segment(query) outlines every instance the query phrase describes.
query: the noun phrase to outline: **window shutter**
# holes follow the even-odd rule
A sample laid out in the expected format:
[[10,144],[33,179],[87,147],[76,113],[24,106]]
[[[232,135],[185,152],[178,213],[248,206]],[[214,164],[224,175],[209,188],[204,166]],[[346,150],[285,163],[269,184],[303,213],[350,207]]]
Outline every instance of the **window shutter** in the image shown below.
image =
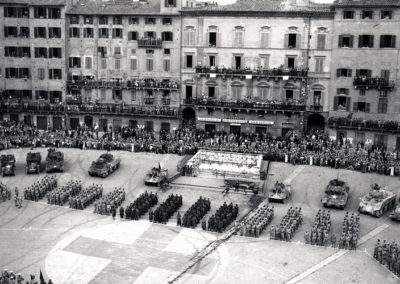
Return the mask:
[[287,34],[285,34],[284,37],[284,48],[288,48],[289,35]]
[[256,59],[256,67],[261,67],[261,58],[259,57],[257,58]]
[[136,70],[137,68],[137,60],[135,59],[131,59],[131,70]]
[[358,111],[358,103],[354,102],[353,105],[353,111],[356,112]]
[[381,70],[381,78],[383,78],[387,80],[389,80],[390,76],[390,70]]
[[236,56],[232,55],[231,62],[231,68],[234,69],[235,69],[235,57]]
[[359,48],[363,47],[363,42],[362,41],[363,37],[364,36],[360,35],[358,37],[358,46]]
[[301,37],[300,33],[297,33],[296,36],[296,48],[301,48]]
[[350,111],[351,103],[351,99],[352,98],[348,97],[346,99],[346,110],[349,111]]
[[320,49],[325,49],[325,47],[326,35],[324,34],[318,34],[317,39],[317,48]]
[[394,48],[396,47],[396,37],[394,34],[391,38],[391,47]]
[[334,111],[338,110],[338,98],[340,97],[336,96],[334,98],[333,110],[336,110]]
[[285,66],[284,64],[285,68],[288,68],[288,59],[289,59],[287,55],[285,58]]
[[360,69],[356,69],[356,77],[359,77],[360,75]]
[[383,48],[384,46],[384,37],[385,36],[381,35],[380,40],[380,48]]
[[49,58],[53,58],[53,48],[49,48]]
[[372,34],[370,37],[369,43],[369,47],[373,48],[374,46],[374,37]]
[[354,36],[350,36],[349,45],[350,48],[354,47],[353,46]]
[[337,69],[337,77],[340,77],[341,73],[341,69]]
[[187,68],[187,55],[184,55],[184,67]]
[[216,47],[220,47],[221,45],[221,35],[218,31],[216,34]]
[[352,77],[352,69],[348,69],[348,77]]
[[338,47],[342,47],[343,45],[343,36],[341,35],[339,35],[338,43]]
[[209,46],[210,32],[208,32],[206,38],[206,46]]
[[128,35],[128,40],[132,40],[132,32],[129,32]]
[[370,103],[366,103],[365,108],[365,112],[370,112]]

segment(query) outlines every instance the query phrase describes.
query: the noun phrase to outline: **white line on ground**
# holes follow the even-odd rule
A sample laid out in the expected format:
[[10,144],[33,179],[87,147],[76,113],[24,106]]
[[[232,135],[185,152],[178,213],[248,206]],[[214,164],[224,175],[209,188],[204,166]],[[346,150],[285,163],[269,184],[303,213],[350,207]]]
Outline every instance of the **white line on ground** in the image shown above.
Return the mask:
[[307,166],[305,165],[300,165],[302,166],[298,166],[283,182],[285,184],[290,184],[293,179]]

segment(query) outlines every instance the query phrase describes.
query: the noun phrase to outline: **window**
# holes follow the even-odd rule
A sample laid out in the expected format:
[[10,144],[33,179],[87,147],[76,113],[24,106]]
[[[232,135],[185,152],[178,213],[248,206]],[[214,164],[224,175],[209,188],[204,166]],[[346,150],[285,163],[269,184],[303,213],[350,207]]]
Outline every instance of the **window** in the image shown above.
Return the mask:
[[324,34],[318,34],[317,37],[317,49],[325,49],[326,37],[326,35]]
[[217,33],[215,32],[209,32],[209,46],[211,47],[215,47],[217,44]]
[[337,94],[340,95],[349,95],[349,89],[345,88],[338,88],[337,90]]
[[102,89],[101,88],[100,93],[101,100],[106,100],[106,89]]
[[30,34],[29,27],[20,27],[20,32],[19,36],[21,37],[28,38],[30,37]]
[[172,23],[172,18],[168,17],[169,18],[163,18],[162,20],[162,24],[165,25],[171,25]]
[[350,111],[350,105],[351,99],[350,97],[342,96],[335,96],[334,99],[334,110],[341,111]]
[[285,91],[285,96],[286,100],[293,100],[294,98],[294,90],[289,89]]
[[241,98],[242,87],[240,86],[233,86],[232,89],[232,99],[235,100],[240,100]]
[[384,20],[392,19],[393,12],[390,10],[382,10],[381,13],[381,19],[386,19]]
[[242,67],[242,56],[240,55],[235,55],[234,58],[234,69],[241,69]]
[[120,57],[121,55],[121,47],[115,47],[114,50],[114,56],[116,57]]
[[139,23],[139,18],[135,17],[129,17],[129,24],[132,25],[138,25]]
[[5,68],[6,78],[17,79],[26,79],[30,78],[30,69],[28,68]]
[[107,56],[107,47],[101,46],[99,46],[98,49],[98,53],[100,53],[100,56],[103,58]]
[[48,18],[51,19],[60,19],[61,17],[61,9],[59,8],[49,8],[48,11]]
[[147,55],[152,54],[154,54],[154,50],[152,49],[146,49],[146,53]]
[[48,91],[42,90],[37,90],[36,92],[35,90],[35,95],[36,99],[41,100],[48,100]]
[[21,18],[29,18],[29,8],[27,7],[4,7],[4,17]]
[[35,26],[34,31],[35,38],[46,38],[46,28],[44,27],[36,27]]
[[286,66],[287,65],[286,67],[291,69],[295,68],[295,63],[296,57],[292,56],[287,56],[287,62]]
[[17,27],[8,26],[4,26],[4,33],[5,37],[17,37],[18,35],[18,31]]
[[374,143],[375,146],[386,148],[387,147],[387,143],[388,137],[387,135],[379,134],[375,134]]
[[30,48],[28,47],[22,47],[10,46],[6,46],[4,49],[4,56],[7,57],[20,57],[18,58],[26,57],[30,58]]
[[348,10],[347,11],[343,11],[343,19],[353,19],[354,17],[354,11]]
[[366,89],[360,89],[359,92],[359,96],[365,96],[366,94]]
[[234,31],[234,46],[237,47],[243,47],[244,45],[244,29],[241,27],[236,27]]
[[36,47],[35,50],[35,58],[47,58],[47,48],[43,47]]
[[188,100],[192,99],[193,91],[193,86],[189,85],[186,85],[185,88],[185,96],[186,100]]
[[313,94],[313,105],[316,106],[321,106],[321,104],[322,92],[320,91],[314,91]]
[[176,7],[176,0],[165,0],[165,7]]
[[145,124],[145,130],[148,132],[153,132],[154,128],[153,124],[154,125],[153,121],[146,121]]
[[131,93],[131,101],[136,101],[136,90],[133,90],[132,88]]
[[128,31],[128,40],[135,41],[137,40],[138,36],[138,32],[134,31],[130,31],[129,33]]
[[79,24],[79,16],[73,15],[74,16],[70,16],[69,20],[70,18],[70,24]]
[[268,99],[268,88],[263,87],[259,87],[257,88],[258,92],[258,98],[262,100],[263,101],[267,101]]
[[146,71],[153,71],[153,66],[154,68],[153,63],[154,63],[153,58],[146,58]]
[[387,113],[387,111],[388,99],[385,97],[380,97],[378,103],[378,113]]
[[194,46],[195,44],[195,31],[193,27],[188,27],[185,29],[184,36],[184,44],[187,46]]
[[115,28],[111,30],[113,31],[113,36],[114,40],[116,38],[121,38],[122,40],[122,33],[123,35],[122,31],[124,31],[120,28]]
[[106,28],[99,28],[99,38],[108,38],[109,36],[109,30]]
[[116,25],[122,25],[122,17],[120,16],[113,16],[113,24]]
[[260,62],[258,67],[267,68],[269,68],[269,65],[270,55],[260,55]]
[[107,69],[107,58],[106,60],[105,58],[101,60],[101,68],[103,69]]
[[337,70],[337,77],[352,77],[352,69],[340,68],[338,69]]
[[164,59],[163,64],[163,69],[165,72],[169,72],[170,70],[170,59]]
[[131,55],[136,55],[136,49],[132,48],[131,51]]
[[52,80],[61,80],[62,78],[62,73],[61,69],[49,69],[49,79]]
[[353,36],[351,35],[340,35],[339,38],[338,47],[342,47],[340,48],[347,47],[352,48],[353,46]]
[[61,38],[61,28],[55,27],[49,27],[48,31],[49,33],[49,38]]
[[85,68],[87,69],[91,69],[92,67],[92,57],[86,57],[85,60]]
[[156,38],[156,33],[153,31],[148,31],[144,32],[144,38]]
[[84,17],[84,24],[88,24],[92,25],[93,23],[93,16],[87,15]]
[[171,54],[171,50],[168,48],[166,49],[164,49],[164,55],[170,55]]
[[43,7],[34,7],[34,18],[47,18],[47,9]]
[[268,29],[263,29],[262,31],[261,29],[260,38],[261,36],[260,41],[260,47],[264,48],[268,48],[270,46],[269,42],[270,38],[270,33]]
[[188,68],[193,68],[193,55],[190,54],[186,54],[185,57],[185,67]]
[[324,63],[325,57],[315,57],[315,64],[316,62],[315,71],[317,73],[323,73],[324,71]]
[[45,80],[45,69],[43,68],[39,68],[38,71],[38,80]]
[[356,69],[356,77],[364,77],[371,78],[372,76],[372,70],[366,69]]
[[115,68],[116,70],[120,70],[121,66],[121,60],[119,59],[115,59]]
[[136,58],[132,58],[131,60],[130,58],[130,62],[131,70],[133,71],[137,70],[137,60]]
[[80,68],[81,66],[81,58],[79,57],[69,57],[69,67],[72,68]]
[[396,46],[396,36],[394,35],[381,35],[380,40],[380,48],[395,48]]
[[173,33],[171,32],[162,32],[162,41],[173,41]]
[[216,56],[214,55],[210,55],[208,56],[209,60],[209,66],[212,67],[216,67]]
[[148,25],[155,25],[156,23],[156,18],[151,17],[150,19],[150,17],[146,17],[145,20],[145,24]]
[[70,28],[69,33],[70,33],[70,37],[73,38],[79,38],[80,36],[80,29],[76,27],[72,27],[74,28]]
[[113,94],[112,92],[113,98],[113,100],[122,100],[122,90],[120,89],[113,89]]
[[49,48],[49,58],[58,58],[58,59],[62,58],[62,49],[60,48]]
[[372,20],[373,18],[373,11],[371,10],[363,10],[361,13],[361,19],[368,19]]
[[213,86],[209,86],[208,89],[208,97],[210,98],[214,98],[215,96],[215,87]]
[[381,78],[386,79],[384,80],[389,80],[390,78],[390,70],[381,70]]
[[355,112],[359,111],[360,112],[369,112],[370,110],[370,104],[365,102],[355,102],[353,105],[353,111]]
[[360,35],[359,38],[359,43],[358,47],[361,48],[373,48],[374,44],[374,36],[372,35]]
[[296,48],[297,43],[297,39],[298,35],[297,33],[289,33],[287,36],[287,46],[285,47],[290,48]]
[[84,28],[84,37],[87,38],[93,38],[94,36],[94,32],[93,28]]
[[100,16],[99,19],[99,24],[102,25],[107,25],[108,23],[108,16]]

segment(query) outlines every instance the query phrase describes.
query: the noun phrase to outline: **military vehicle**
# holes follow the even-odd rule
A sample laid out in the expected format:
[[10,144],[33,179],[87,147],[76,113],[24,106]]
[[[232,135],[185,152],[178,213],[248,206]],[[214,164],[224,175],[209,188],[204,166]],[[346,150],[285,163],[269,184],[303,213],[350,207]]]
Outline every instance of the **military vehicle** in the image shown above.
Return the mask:
[[46,160],[46,171],[47,173],[54,172],[63,172],[64,170],[64,155],[62,152],[58,151],[57,152],[54,148],[50,148],[48,151],[48,154]]
[[27,174],[36,173],[40,173],[41,163],[41,154],[38,152],[34,152],[36,153],[29,152],[26,158],[27,166],[26,168]]
[[14,155],[10,154],[6,155],[1,155],[1,167],[3,176],[13,175],[14,177],[15,173],[15,159]]
[[400,221],[400,205],[397,205],[395,209],[391,212],[389,216],[392,220],[399,221]]
[[280,202],[284,203],[286,201],[285,200],[289,198],[291,194],[291,185],[286,185],[282,183],[277,181],[275,184],[273,189],[269,191],[269,193],[268,198],[270,202]]
[[168,173],[168,170],[166,169],[161,168],[160,164],[159,167],[154,167],[147,175],[145,181],[145,185],[155,186],[159,186],[166,181]]
[[391,208],[393,208],[396,204],[396,196],[393,192],[381,187],[377,184],[373,184],[375,185],[371,185],[371,189],[368,194],[362,197],[359,206],[359,212],[372,215],[372,216],[379,217]]
[[225,178],[224,183],[225,190],[227,191],[227,189],[232,190],[239,191],[241,190],[246,192],[249,191],[254,192],[252,193],[257,194],[260,190],[260,182],[255,181],[252,179],[248,178],[244,178],[228,177],[229,178]]
[[95,161],[93,161],[88,171],[89,175],[92,176],[98,176],[104,178],[111,174],[112,173],[117,169],[119,168],[121,160],[118,158],[114,158],[113,154],[106,153],[106,154],[99,155],[101,156]]
[[332,207],[340,209],[344,209],[346,204],[347,204],[349,197],[349,193],[350,189],[348,185],[343,181],[338,179],[335,179],[330,181],[325,190],[325,195],[321,200],[322,203],[324,207]]

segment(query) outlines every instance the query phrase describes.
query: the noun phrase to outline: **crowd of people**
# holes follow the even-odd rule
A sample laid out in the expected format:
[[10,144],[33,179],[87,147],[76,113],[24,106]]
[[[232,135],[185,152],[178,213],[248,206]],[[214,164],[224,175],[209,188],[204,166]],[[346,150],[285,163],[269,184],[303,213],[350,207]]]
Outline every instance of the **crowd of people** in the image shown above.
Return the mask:
[[255,212],[246,221],[246,222],[241,224],[240,229],[240,236],[256,237],[257,238],[260,236],[273,219],[274,215],[274,206],[270,207],[266,204],[265,204],[261,207],[257,208]]
[[113,214],[115,218],[115,214],[112,213],[116,211],[116,210],[122,203],[125,199],[125,189],[121,187],[117,187],[112,191],[105,195],[99,200],[97,200],[94,204],[94,213],[96,213],[102,215],[108,215]]
[[128,219],[134,220],[138,220],[145,214],[149,211],[151,207],[155,206],[158,202],[158,197],[157,193],[150,192],[150,194],[146,191],[140,195],[139,196],[139,197],[135,199],[135,201],[128,205],[125,210],[125,218]]
[[342,226],[342,232],[341,236],[339,240],[339,248],[341,249],[354,250],[357,248],[357,244],[359,236],[360,216],[360,214],[356,214],[352,213],[350,217],[348,212],[346,212]]
[[167,197],[166,201],[165,201],[158,206],[154,212],[150,211],[149,218],[151,222],[160,223],[166,224],[172,215],[182,206],[183,202],[182,195],[176,195],[172,194]]
[[385,241],[384,239],[382,243],[379,238],[375,245],[373,257],[381,264],[385,266],[393,273],[400,277],[400,246],[396,243],[395,242],[389,243]]
[[41,180],[36,182],[31,186],[28,187],[24,189],[24,196],[25,200],[39,201],[41,199],[45,197],[48,193],[56,188],[57,188],[57,177],[55,176],[46,176],[41,179]]
[[[62,206],[69,200],[71,196],[74,196],[80,193],[82,189],[82,182],[79,180],[71,180],[61,187],[59,187],[52,191],[47,194],[47,200],[48,204],[50,204]],[[72,206],[70,202],[70,204],[70,209]]]
[[332,246],[335,246],[335,240],[334,234],[330,235],[331,233],[331,220],[330,211],[320,210],[317,213],[315,217],[315,221],[310,233],[309,231],[305,231],[305,243],[308,244],[322,246],[327,246],[331,241]]
[[1,182],[0,183],[0,191],[1,195],[0,202],[3,201],[1,202],[6,202],[6,201],[11,199],[11,191],[7,186],[7,185]]
[[202,228],[204,229],[208,229],[208,231],[216,232],[221,233],[237,218],[239,211],[239,207],[236,203],[234,206],[232,202],[228,205],[225,201],[213,215],[209,218],[208,223],[208,228]]
[[83,210],[84,209],[103,196],[103,186],[100,184],[93,184],[78,193],[77,195],[69,197],[69,203],[71,208]]
[[299,227],[302,223],[303,222],[301,210],[301,207],[298,207],[294,208],[290,207],[287,212],[286,214],[281,221],[279,225],[272,225],[270,229],[270,238],[274,240],[289,241],[292,239],[295,233]]
[[[178,226],[195,228],[198,224],[211,208],[211,203],[210,199],[201,197],[185,212],[185,213],[181,219],[180,211],[179,213],[178,211],[177,220],[177,224]],[[206,224],[204,219],[202,224],[203,230],[205,225]]]
[[20,274],[22,273],[15,273],[12,271],[8,271],[7,267],[0,274],[0,284],[25,284],[23,283],[30,284],[53,284],[52,280],[50,279],[46,282],[41,271],[40,272],[39,281],[37,278],[36,280],[36,275],[31,274],[29,278],[25,280],[25,278]]

